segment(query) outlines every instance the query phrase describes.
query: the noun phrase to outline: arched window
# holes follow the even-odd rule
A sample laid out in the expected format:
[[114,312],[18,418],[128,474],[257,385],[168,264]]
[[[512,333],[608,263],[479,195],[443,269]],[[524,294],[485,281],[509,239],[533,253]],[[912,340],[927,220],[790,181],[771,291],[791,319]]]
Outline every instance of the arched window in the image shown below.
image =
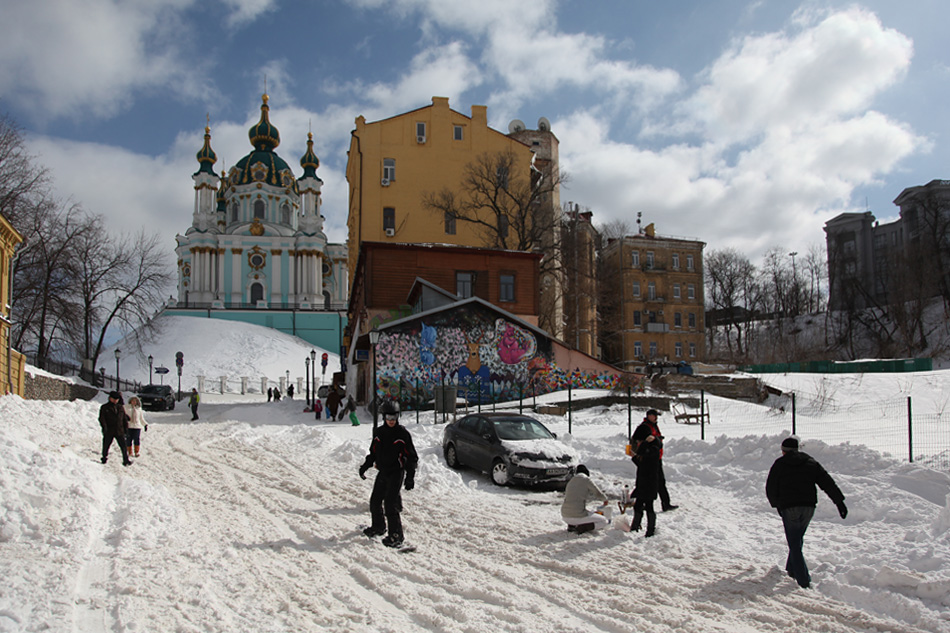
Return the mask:
[[330,291],[323,291],[324,303],[324,310],[331,310],[331,298]]
[[252,283],[250,290],[250,295],[251,303],[256,305],[257,302],[264,299],[264,292],[263,285],[259,283]]
[[239,203],[235,200],[230,204],[231,212],[231,221],[234,222],[238,221],[239,213]]
[[265,219],[265,205],[264,200],[258,199],[254,201],[254,218]]
[[291,216],[289,204],[285,203],[281,207],[281,223],[287,225],[291,224]]

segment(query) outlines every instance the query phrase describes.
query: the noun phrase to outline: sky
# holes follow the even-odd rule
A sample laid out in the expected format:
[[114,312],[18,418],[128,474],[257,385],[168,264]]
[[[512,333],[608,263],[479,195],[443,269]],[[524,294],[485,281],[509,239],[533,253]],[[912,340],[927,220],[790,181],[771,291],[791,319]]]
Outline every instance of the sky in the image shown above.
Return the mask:
[[897,217],[893,201],[904,188],[947,177],[950,124],[943,109],[950,96],[950,57],[939,20],[943,4],[937,0],[801,1],[733,0],[660,3],[637,0],[554,1],[326,0],[320,2],[267,0],[155,0],[151,2],[43,0],[29,3],[2,0],[0,35],[0,107],[22,126],[37,162],[51,169],[59,194],[109,218],[111,231],[134,232],[142,228],[162,235],[173,263],[174,236],[190,227],[194,196],[192,176],[208,119],[219,172],[248,153],[247,128],[257,121],[266,81],[272,120],[282,135],[278,151],[297,171],[310,129],[321,163],[326,231],[332,242],[346,240],[346,152],[356,116],[377,120],[431,104],[431,96],[447,96],[453,109],[469,116],[472,104],[488,105],[489,125],[503,132],[515,117],[534,129],[543,115],[560,141],[561,166],[569,178],[561,198],[591,209],[598,224],[623,219],[634,230],[638,212],[662,234],[704,240],[709,251],[734,247],[758,262],[771,247],[803,253],[824,242],[823,223],[840,213],[870,210],[882,222]]
[[[170,412],[147,412],[139,457],[125,469],[114,445],[107,464],[99,463],[100,433],[96,418],[103,396],[91,402],[26,401],[10,395],[0,397],[0,574],[0,632],[56,631],[301,632],[460,633],[546,631],[700,631],[740,633],[950,632],[950,476],[923,451],[914,462],[868,447],[887,433],[883,416],[868,425],[847,411],[912,396],[918,416],[946,408],[950,372],[905,374],[762,376],[777,388],[800,390],[799,409],[821,383],[825,405],[834,400],[842,415],[798,414],[803,449],[827,468],[844,494],[850,511],[844,521],[822,492],[804,543],[813,585],[804,591],[783,571],[787,551],[779,517],[764,497],[765,477],[790,429],[790,416],[767,407],[709,396],[710,423],[702,440],[698,426],[677,424],[662,414],[659,427],[665,435],[664,467],[676,511],[658,514],[656,536],[628,531],[630,516],[616,512],[606,530],[580,535],[568,533],[560,517],[561,492],[495,487],[486,473],[448,468],[441,453],[442,424],[401,416],[421,457],[413,491],[403,493],[404,533],[418,551],[402,555],[362,535],[373,480],[357,476],[372,434],[368,415],[360,410],[361,424],[315,422],[298,398],[269,404],[261,393],[203,393],[197,423],[182,405]],[[622,406],[575,411],[570,427],[564,416],[538,416],[591,469],[591,478],[614,503],[635,478],[634,466],[624,454],[628,414]],[[257,350],[248,373],[280,374],[288,356],[303,357],[311,347],[300,339],[274,346],[266,329],[218,320],[226,346],[190,332],[200,319],[181,317],[154,342],[153,355],[172,358],[183,337],[192,342],[185,359],[208,373],[234,371],[231,347]],[[575,401],[603,393],[573,393]]]

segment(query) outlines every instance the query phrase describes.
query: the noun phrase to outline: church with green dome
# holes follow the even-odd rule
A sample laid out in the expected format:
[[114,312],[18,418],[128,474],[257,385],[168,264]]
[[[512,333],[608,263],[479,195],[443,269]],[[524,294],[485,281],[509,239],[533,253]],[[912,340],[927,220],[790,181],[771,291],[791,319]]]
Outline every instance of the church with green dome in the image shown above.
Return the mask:
[[275,151],[281,141],[279,131],[269,120],[268,94],[262,97],[260,121],[248,130],[251,152],[218,176],[213,169],[217,158],[211,146],[210,127],[205,127],[204,144],[196,156],[200,167],[193,175],[195,198],[191,227],[177,237],[178,301],[167,308],[169,313],[239,320],[272,327],[296,335],[335,353],[339,350],[348,294],[346,245],[328,243],[321,211],[321,180],[316,174],[320,161],[314,152],[312,133],[308,134],[307,149],[299,161],[303,174],[299,176]]

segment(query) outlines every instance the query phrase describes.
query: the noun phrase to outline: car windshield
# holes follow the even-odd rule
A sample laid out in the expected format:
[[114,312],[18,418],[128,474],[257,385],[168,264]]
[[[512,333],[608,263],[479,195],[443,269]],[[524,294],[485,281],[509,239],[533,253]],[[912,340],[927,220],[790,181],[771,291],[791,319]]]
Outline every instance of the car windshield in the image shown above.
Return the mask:
[[494,420],[493,422],[498,438],[502,440],[527,440],[550,439],[554,438],[553,434],[537,421],[527,418],[510,419]]
[[165,388],[162,386],[157,386],[151,385],[143,387],[140,393],[145,394],[151,394],[160,395],[164,393]]

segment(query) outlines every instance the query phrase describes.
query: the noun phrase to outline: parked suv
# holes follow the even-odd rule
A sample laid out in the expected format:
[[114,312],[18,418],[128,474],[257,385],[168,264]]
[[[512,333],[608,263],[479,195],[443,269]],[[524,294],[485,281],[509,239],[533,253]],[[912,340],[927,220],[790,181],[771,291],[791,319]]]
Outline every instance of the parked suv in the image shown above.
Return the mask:
[[173,410],[175,407],[175,398],[171,386],[163,385],[146,385],[138,394],[143,409],[151,409],[160,411],[167,410]]

